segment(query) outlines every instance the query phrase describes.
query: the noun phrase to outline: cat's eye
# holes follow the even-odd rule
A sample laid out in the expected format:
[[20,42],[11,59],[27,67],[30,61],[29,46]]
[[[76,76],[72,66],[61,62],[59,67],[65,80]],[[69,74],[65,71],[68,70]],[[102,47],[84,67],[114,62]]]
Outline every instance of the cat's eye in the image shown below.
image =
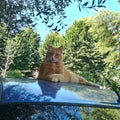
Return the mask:
[[50,55],[54,54],[52,52],[48,52],[49,56]]
[[59,56],[59,53],[56,53],[56,56]]

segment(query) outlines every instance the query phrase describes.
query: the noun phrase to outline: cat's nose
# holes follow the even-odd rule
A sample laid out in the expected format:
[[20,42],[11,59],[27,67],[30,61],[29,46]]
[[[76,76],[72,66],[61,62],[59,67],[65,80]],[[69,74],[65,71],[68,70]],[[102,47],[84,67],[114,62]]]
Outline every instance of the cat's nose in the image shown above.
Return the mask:
[[52,60],[56,59],[55,58],[55,56],[52,56]]
[[52,57],[52,60],[54,60],[54,57]]
[[52,56],[51,61],[54,61],[54,57],[53,58]]

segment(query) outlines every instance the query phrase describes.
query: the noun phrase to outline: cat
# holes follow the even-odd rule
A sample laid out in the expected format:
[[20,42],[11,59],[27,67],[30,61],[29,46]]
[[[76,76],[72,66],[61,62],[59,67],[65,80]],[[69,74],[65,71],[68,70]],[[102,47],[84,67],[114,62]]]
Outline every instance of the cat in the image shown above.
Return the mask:
[[86,85],[100,88],[100,86],[98,85],[87,81],[85,78],[81,77],[78,75],[67,69],[64,65],[62,61],[62,52],[63,48],[62,46],[58,48],[55,48],[49,45],[48,46],[48,50],[46,56],[44,60],[41,64],[39,68],[39,71],[37,79],[39,80],[39,79],[52,81],[53,82],[69,82],[82,84]]

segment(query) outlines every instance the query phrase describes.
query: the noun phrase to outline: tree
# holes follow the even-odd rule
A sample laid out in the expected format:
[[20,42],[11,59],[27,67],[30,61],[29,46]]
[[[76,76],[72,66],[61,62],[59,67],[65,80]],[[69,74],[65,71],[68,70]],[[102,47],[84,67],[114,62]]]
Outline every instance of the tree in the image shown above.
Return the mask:
[[32,71],[33,70],[37,67],[39,66],[40,59],[38,51],[40,39],[39,35],[35,32],[34,31],[33,29],[29,27],[30,28],[27,28],[23,31],[17,34],[16,35],[14,39],[19,42],[18,50],[16,54],[16,56],[13,61],[14,61],[14,65],[13,63],[11,67],[13,69],[24,70],[28,70]]
[[120,13],[109,11],[102,11],[97,14],[97,15],[93,17],[93,21],[94,23],[92,27],[91,28],[91,32],[95,41],[97,41],[95,45],[96,49],[98,49],[101,53],[103,55],[107,57],[104,59],[105,63],[109,66],[116,66],[116,68],[119,64],[120,66],[120,36],[119,38],[120,34]]
[[101,79],[106,82],[107,82],[108,86],[113,90],[114,90],[118,97],[118,103],[120,100],[120,74],[119,70],[120,62],[120,13],[109,11],[102,11],[97,14],[97,15],[93,17],[93,21],[94,23],[90,30],[91,34],[96,42],[95,44],[95,48],[104,56],[104,59],[103,59],[106,65],[103,72],[101,74]]
[[82,107],[81,109],[82,115],[84,119],[85,120],[119,120],[120,118],[120,113],[119,115],[120,110],[118,109],[112,109],[108,108],[110,109],[106,108],[96,108],[86,107]]
[[6,26],[11,33],[12,33],[16,32],[20,30],[28,25],[31,25],[32,23],[32,16],[29,15],[31,14],[27,12],[30,10],[31,4],[30,7],[28,3],[28,6],[25,1],[21,0],[1,0],[0,9],[0,22],[6,25]]
[[[57,31],[61,30],[63,27],[64,29],[65,24],[63,23],[63,19],[65,19],[67,17],[65,13],[65,8],[67,7],[74,2],[78,2],[79,10],[81,11],[82,8],[91,8],[95,9],[97,7],[105,7],[104,4],[106,0],[92,0],[92,2],[87,2],[87,0],[50,0],[13,0],[1,0],[0,9],[0,22],[4,23],[7,27],[12,33],[20,30],[29,25],[31,25],[35,26],[35,22],[33,21],[37,18],[38,18],[42,19],[45,24],[52,30]],[[50,21],[55,18],[56,20],[57,18],[57,22],[55,26],[53,26],[54,23],[51,24]],[[99,2],[94,2],[97,1]],[[33,19],[34,17],[35,19]],[[61,25],[61,28],[60,27]]]
[[4,60],[2,61],[2,65],[0,66],[2,74],[1,72],[1,76],[3,77],[6,77],[7,70],[9,69],[11,64],[13,63],[13,58],[14,60],[15,54],[16,54],[18,49],[17,50],[17,45],[15,41],[11,38],[7,38],[8,40],[7,39],[4,53]]
[[120,118],[120,114],[119,113],[120,111],[115,109],[106,109],[96,108],[94,109],[93,110],[93,111],[91,115],[91,119],[94,120],[119,120]]
[[27,70],[31,71],[35,69],[39,66],[40,60],[39,54],[38,51],[40,39],[39,35],[35,32],[34,31],[31,27],[27,28],[19,33],[11,35],[9,33],[6,27],[2,24],[1,23],[0,40],[1,44],[0,45],[1,46],[0,51],[0,60],[1,64],[0,65],[1,74],[4,78],[5,77],[8,70]]
[[107,86],[112,90],[115,92],[118,97],[117,102],[120,102],[120,71],[119,67],[118,69],[111,67],[113,68],[105,68],[105,69],[102,73],[101,75],[102,79],[106,81],[107,82]]
[[89,32],[90,28],[92,27],[91,18],[85,18],[78,21],[75,21],[73,25],[66,31],[66,42],[67,40],[69,44],[70,42],[70,49],[66,51],[66,64],[68,64],[67,66],[73,71],[77,72],[77,73],[82,75],[83,76],[87,79],[96,82],[98,82],[99,74],[103,69],[105,65],[103,61],[103,57],[97,49],[95,49],[94,45],[95,41],[94,40]]
[[9,66],[8,63],[8,59],[7,61],[8,57],[8,53],[9,51],[8,48],[9,50],[8,46],[8,44],[10,48],[11,44],[10,46],[8,43],[10,39],[9,33],[7,27],[2,23],[0,23],[0,72],[4,78],[5,74],[6,76],[6,71]]
[[0,23],[0,67],[3,67],[5,57],[4,56],[5,51],[6,41],[8,38],[7,39],[8,35],[7,27],[2,23]]

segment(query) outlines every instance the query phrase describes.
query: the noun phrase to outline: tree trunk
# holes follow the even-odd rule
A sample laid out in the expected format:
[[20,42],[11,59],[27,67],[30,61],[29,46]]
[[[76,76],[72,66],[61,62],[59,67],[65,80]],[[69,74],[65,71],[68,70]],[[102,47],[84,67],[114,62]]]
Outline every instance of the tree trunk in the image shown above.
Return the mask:
[[6,76],[7,69],[6,71],[6,69],[2,69],[2,71],[1,75],[4,79]]

